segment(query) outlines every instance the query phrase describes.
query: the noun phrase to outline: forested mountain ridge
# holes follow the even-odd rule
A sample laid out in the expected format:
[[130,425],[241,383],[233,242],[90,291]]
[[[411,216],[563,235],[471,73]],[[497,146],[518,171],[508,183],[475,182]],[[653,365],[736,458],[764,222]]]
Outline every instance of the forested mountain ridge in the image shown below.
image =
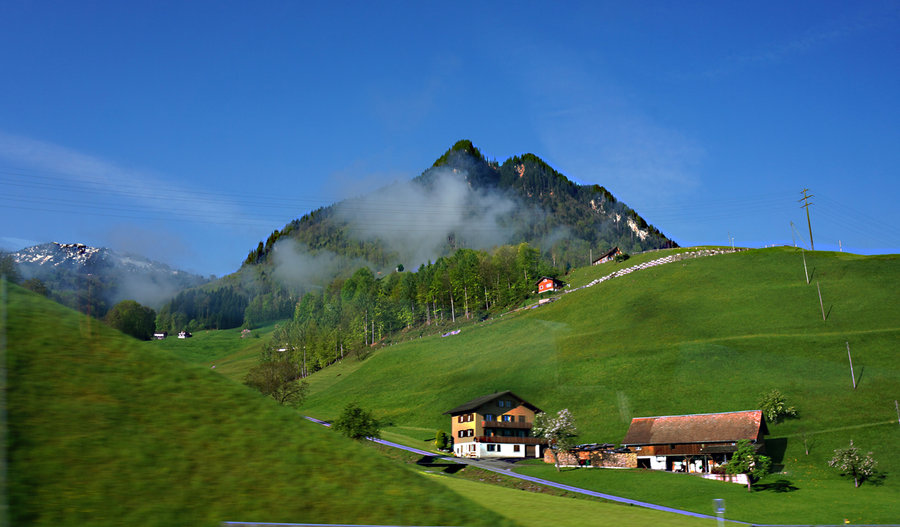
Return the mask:
[[[463,180],[475,197],[490,195],[492,205],[500,200],[506,208],[488,218],[504,229],[502,236],[497,236],[490,245],[479,245],[480,237],[466,231],[466,227],[476,227],[471,223],[438,225],[433,232],[447,235],[437,253],[431,255],[432,261],[461,247],[488,249],[493,246],[526,242],[540,249],[543,257],[563,270],[587,262],[591,249],[598,252],[617,246],[626,252],[679,246],[600,185],[577,185],[535,155],[530,153],[512,157],[500,164],[489,160],[468,140],[461,140],[436,160],[432,166],[410,182],[393,185],[375,192],[375,196],[395,191],[397,187],[418,187],[425,197],[434,198],[429,192],[440,186],[444,178],[455,176]],[[382,270],[391,268],[403,259],[402,248],[391,243],[389,234],[377,233],[358,236],[357,222],[381,216],[366,213],[348,214],[341,211],[373,202],[364,198],[352,199],[313,211],[277,230],[250,252],[244,264],[253,265],[267,261],[277,241],[287,237],[302,243],[311,252],[326,250],[351,259],[361,259]],[[402,204],[417,208],[420,216],[432,215],[421,203],[395,202],[389,205]],[[467,213],[479,211],[461,201],[452,205]],[[410,226],[391,222],[386,228],[402,229]],[[407,266],[424,264],[425,260],[400,262]],[[386,213],[397,213],[391,206],[386,206]]]
[[197,326],[221,327],[220,322],[208,321],[209,305],[219,303],[210,297],[215,289],[232,288],[227,297],[242,301],[228,303],[230,311],[246,306],[245,324],[290,317],[295,303],[307,292],[328,287],[335,278],[349,278],[356,270],[367,266],[378,278],[397,268],[417,269],[462,249],[486,250],[525,243],[538,250],[539,258],[562,275],[573,267],[586,265],[591,258],[617,245],[624,253],[679,246],[600,185],[577,185],[533,154],[516,155],[501,163],[486,158],[470,140],[460,140],[437,159],[432,166],[412,180],[392,184],[367,194],[312,211],[276,230],[249,253],[238,272],[203,288],[206,292],[181,295],[160,311],[162,327],[175,329],[176,321],[196,321]]

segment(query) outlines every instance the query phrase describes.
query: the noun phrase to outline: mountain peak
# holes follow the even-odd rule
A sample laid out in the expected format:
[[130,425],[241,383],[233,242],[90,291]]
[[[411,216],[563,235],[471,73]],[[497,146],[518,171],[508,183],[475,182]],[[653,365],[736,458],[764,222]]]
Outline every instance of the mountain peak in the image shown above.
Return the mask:
[[434,162],[433,167],[439,167],[447,164],[454,155],[465,154],[483,162],[487,161],[477,147],[468,139],[463,139],[458,141],[440,157]]

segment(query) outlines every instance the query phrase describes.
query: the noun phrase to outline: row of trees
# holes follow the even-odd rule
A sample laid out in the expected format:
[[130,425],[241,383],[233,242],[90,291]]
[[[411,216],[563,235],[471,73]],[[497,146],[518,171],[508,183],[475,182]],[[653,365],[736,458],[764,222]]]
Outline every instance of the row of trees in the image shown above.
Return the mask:
[[288,354],[299,364],[301,375],[305,376],[353,352],[363,350],[390,334],[417,325],[452,324],[461,321],[475,321],[518,305],[534,292],[536,281],[543,275],[556,276],[559,272],[542,262],[537,249],[523,243],[518,245],[500,247],[491,252],[460,249],[452,255],[422,266],[415,272],[396,272],[380,279],[367,268],[360,268],[347,279],[334,281],[326,288],[305,294],[295,308],[292,320],[275,331],[263,354],[263,361]]
[[241,326],[249,302],[247,296],[238,292],[231,286],[214,290],[194,289],[183,291],[161,308],[157,316],[156,325],[157,330],[174,332],[186,329],[192,331],[202,328],[226,329]]

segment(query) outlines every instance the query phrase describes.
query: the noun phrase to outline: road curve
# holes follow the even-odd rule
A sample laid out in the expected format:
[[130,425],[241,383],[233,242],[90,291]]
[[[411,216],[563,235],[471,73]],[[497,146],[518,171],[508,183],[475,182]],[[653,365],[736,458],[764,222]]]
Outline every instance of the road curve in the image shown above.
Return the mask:
[[[443,457],[442,460],[475,466],[479,468],[507,476],[576,493],[600,498],[620,503],[666,512],[705,519],[716,520],[716,516],[702,514],[649,503],[611,495],[521,474],[509,470],[496,467],[490,464],[465,458]],[[367,438],[371,441],[387,446],[400,449],[424,456],[435,456],[434,453],[384,440]],[[307,416],[303,417],[322,426],[332,426],[328,422]],[[731,523],[749,525],[749,523],[727,520]]]

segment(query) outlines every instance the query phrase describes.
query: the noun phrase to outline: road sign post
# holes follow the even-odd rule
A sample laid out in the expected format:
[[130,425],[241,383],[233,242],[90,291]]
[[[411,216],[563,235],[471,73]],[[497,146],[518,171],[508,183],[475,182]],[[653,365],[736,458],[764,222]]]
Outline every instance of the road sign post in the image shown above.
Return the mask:
[[714,508],[718,519],[718,526],[723,527],[724,525],[725,501],[724,499],[713,499]]

